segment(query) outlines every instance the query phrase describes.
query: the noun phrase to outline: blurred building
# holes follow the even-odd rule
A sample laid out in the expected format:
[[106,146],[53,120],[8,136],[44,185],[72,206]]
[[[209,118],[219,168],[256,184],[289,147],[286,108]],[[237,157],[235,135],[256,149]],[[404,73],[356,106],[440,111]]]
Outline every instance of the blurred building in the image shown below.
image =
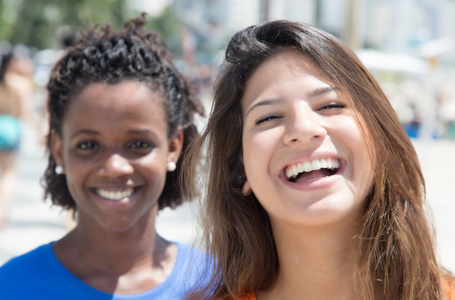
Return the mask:
[[[173,5],[185,23],[201,34],[210,35],[212,27],[217,27],[217,33],[228,36],[242,28],[268,20],[275,19],[287,19],[305,22],[315,25],[339,37],[348,42],[352,42],[351,47],[356,48],[371,47],[388,52],[395,52],[416,53],[416,49],[429,41],[449,37],[455,37],[455,1],[451,0],[304,0],[233,0],[229,1],[219,0],[174,0]],[[215,40],[219,37],[211,35]]]
[[373,73],[388,96],[410,136],[443,137],[455,138],[455,112],[450,113],[451,108],[455,107],[455,1],[451,0],[262,0],[173,0],[173,6],[186,28],[185,40],[190,40],[192,49],[187,51],[198,56],[194,61],[216,65],[221,59],[223,51],[233,33],[250,25],[273,19],[287,19],[309,23],[327,31],[340,38],[355,51]]

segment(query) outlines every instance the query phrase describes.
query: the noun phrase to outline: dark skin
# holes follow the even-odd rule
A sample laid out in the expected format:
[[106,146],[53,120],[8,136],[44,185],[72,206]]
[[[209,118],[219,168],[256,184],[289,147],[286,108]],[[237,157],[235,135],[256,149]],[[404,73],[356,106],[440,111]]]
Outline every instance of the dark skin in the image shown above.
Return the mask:
[[51,133],[51,152],[58,165],[62,166],[70,192],[77,205],[77,225],[73,230],[60,240],[53,244],[54,252],[61,263],[72,273],[91,287],[110,294],[134,294],[147,291],[164,282],[172,271],[177,257],[177,245],[167,241],[156,233],[155,224],[158,208],[158,200],[165,183],[168,162],[176,162],[181,152],[183,136],[180,130],[170,138],[168,137],[166,115],[162,106],[162,96],[139,82],[133,80],[111,85],[103,83],[89,84],[72,101],[64,118],[61,136],[55,132]]
[[[99,233],[88,234],[79,226],[62,239],[55,243],[53,249],[60,262],[78,278],[96,289],[107,293],[130,294],[145,292],[161,284],[167,277],[174,266],[177,253],[177,246],[156,234],[154,226],[155,216],[151,215],[142,233],[137,232],[130,235],[119,235],[107,236],[101,239]],[[138,247],[131,247],[132,243]]]

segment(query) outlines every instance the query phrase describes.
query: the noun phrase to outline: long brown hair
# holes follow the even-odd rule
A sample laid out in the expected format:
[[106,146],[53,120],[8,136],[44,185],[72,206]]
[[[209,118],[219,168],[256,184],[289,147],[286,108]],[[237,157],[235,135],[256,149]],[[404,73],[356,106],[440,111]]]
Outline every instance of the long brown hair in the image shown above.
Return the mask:
[[[334,36],[306,24],[281,20],[246,28],[233,36],[227,48],[224,61],[215,86],[215,95],[211,114],[201,140],[193,144],[185,166],[188,172],[185,176],[187,192],[191,194],[201,187],[201,173],[207,178],[207,187],[203,195],[205,199],[202,224],[204,229],[205,241],[209,254],[213,256],[213,272],[210,284],[204,290],[196,291],[193,296],[203,298],[236,299],[245,293],[269,289],[276,279],[279,262],[268,216],[254,195],[244,196],[241,190],[246,179],[242,158],[242,113],[240,103],[247,79],[262,62],[272,55],[291,48],[300,52],[319,69],[325,78],[339,88],[342,94],[349,98],[355,114],[364,132],[373,162],[374,176],[371,190],[367,197],[361,221],[361,230],[356,237],[357,253],[355,276],[356,290],[361,299],[440,299],[440,271],[435,256],[432,230],[427,219],[424,206],[425,184],[415,150],[392,107],[376,81],[353,52]],[[194,162],[203,152],[206,157],[205,169],[201,168]]]

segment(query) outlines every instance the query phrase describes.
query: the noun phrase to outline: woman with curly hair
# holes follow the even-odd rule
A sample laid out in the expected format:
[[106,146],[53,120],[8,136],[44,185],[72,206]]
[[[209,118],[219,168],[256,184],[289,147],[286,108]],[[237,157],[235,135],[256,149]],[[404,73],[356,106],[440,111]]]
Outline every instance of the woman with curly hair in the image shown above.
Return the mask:
[[[439,265],[436,258],[431,227],[425,215],[425,184],[415,150],[391,105],[375,80],[353,52],[334,36],[308,25],[290,21],[278,20],[246,28],[233,36],[226,50],[225,59],[215,85],[215,99],[206,129],[185,161],[188,192],[198,192],[201,182],[207,181],[202,212],[206,246],[214,265],[211,283],[204,288],[196,289],[191,297],[195,299],[378,299],[386,300],[443,299],[455,297],[450,291],[453,280]],[[207,159],[206,170],[200,168],[196,160],[202,153]],[[208,175],[204,178],[195,177],[195,172]]]
[[49,153],[48,165],[44,175],[45,194],[55,204],[74,211],[77,224],[75,228],[60,240],[50,243],[9,261],[0,270],[0,299],[181,299],[187,290],[196,284],[197,267],[201,265],[204,255],[188,246],[177,242],[167,241],[156,233],[155,224],[158,211],[166,207],[175,208],[184,201],[179,184],[182,154],[197,132],[193,119],[194,114],[203,114],[202,106],[192,91],[188,83],[177,70],[167,49],[157,34],[143,29],[147,19],[144,15],[126,24],[123,30],[113,32],[109,26],[88,29],[66,52],[53,67],[48,87],[49,132],[47,142]]

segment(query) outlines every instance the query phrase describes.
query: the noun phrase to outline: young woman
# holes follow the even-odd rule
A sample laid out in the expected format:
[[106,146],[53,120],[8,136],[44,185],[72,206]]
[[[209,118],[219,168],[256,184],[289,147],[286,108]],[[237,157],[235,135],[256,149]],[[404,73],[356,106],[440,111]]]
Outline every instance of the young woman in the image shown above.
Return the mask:
[[22,121],[32,121],[34,117],[29,102],[33,92],[33,85],[32,74],[33,64],[29,56],[28,50],[23,45],[17,45],[13,47],[7,43],[0,46],[0,228],[7,224],[8,214],[11,200],[12,200],[16,179],[16,163],[20,147],[22,135]]
[[215,263],[211,284],[194,292],[192,298],[241,299],[443,299],[450,296],[450,277],[440,268],[436,259],[431,228],[426,218],[424,207],[425,190],[424,179],[412,144],[386,97],[374,79],[352,51],[331,35],[308,25],[289,21],[274,21],[240,30],[231,40],[226,51],[225,59],[215,87],[215,97],[211,115],[205,131],[186,162],[188,191],[195,191],[196,173],[201,171],[195,160],[202,152],[208,160],[207,186],[203,213],[206,245]]
[[126,23],[124,31],[112,32],[109,26],[91,29],[78,40],[54,66],[48,86],[49,133],[48,137],[49,163],[44,178],[46,195],[57,205],[74,210],[77,223],[76,227],[60,240],[42,246],[5,264],[0,270],[0,299],[181,299],[187,290],[195,285],[204,256],[188,246],[163,239],[155,232],[155,222],[158,211],[166,207],[177,207],[183,200],[178,181],[182,152],[197,134],[192,115],[202,112],[202,108],[186,81],[173,65],[170,54],[156,34],[144,30],[145,16]]

